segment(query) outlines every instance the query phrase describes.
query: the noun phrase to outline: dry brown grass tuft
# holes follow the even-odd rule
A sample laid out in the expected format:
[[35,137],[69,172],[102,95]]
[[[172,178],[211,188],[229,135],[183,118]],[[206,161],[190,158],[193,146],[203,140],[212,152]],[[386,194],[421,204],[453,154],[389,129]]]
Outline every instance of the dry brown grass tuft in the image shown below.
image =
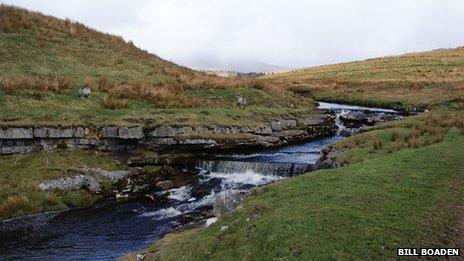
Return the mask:
[[445,131],[442,127],[432,126],[428,126],[424,124],[415,124],[410,131],[408,135],[403,138],[404,142],[408,147],[415,148],[428,145],[434,144],[440,142],[444,139]]
[[462,112],[458,111],[452,112],[454,111],[447,111],[449,112],[445,113],[430,112],[422,116],[422,120],[423,120],[429,125],[439,126],[444,127],[450,128],[453,127],[458,128],[462,130],[464,130],[464,115]]
[[375,150],[379,150],[379,149],[383,148],[383,143],[382,139],[376,136],[373,139],[373,147]]
[[27,197],[23,196],[8,196],[8,197],[5,201],[4,200],[0,206],[0,217],[6,217],[10,216],[16,212],[23,210],[26,213],[32,213],[38,211],[39,207],[37,202],[29,200]]
[[251,79],[250,82],[251,87],[262,90],[272,95],[279,97],[283,97],[287,96],[287,85],[279,84],[272,82],[268,80],[258,79]]
[[56,195],[52,194],[46,194],[45,197],[45,203],[48,205],[53,206],[58,205],[60,201],[58,197]]
[[419,147],[419,144],[418,137],[414,135],[410,135],[406,138],[405,142],[406,141],[407,146],[411,148],[415,148]]
[[4,4],[0,5],[0,33],[14,33],[18,32],[21,28],[25,28],[29,27],[30,24],[27,18],[23,16],[21,10],[10,6],[8,6]]
[[392,135],[392,141],[397,141],[399,137],[399,133],[397,128],[395,128],[394,130],[393,128]]
[[16,78],[6,77],[1,81],[0,86],[6,93],[11,94],[17,91],[22,90],[32,90],[37,91],[42,93],[49,92],[55,92],[59,93],[68,89],[70,85],[70,82],[66,77],[53,76],[43,79],[36,77],[26,77]]
[[97,91],[99,88],[99,86],[94,78],[89,76],[86,76],[84,80],[84,86],[89,88],[94,91]]
[[104,91],[108,91],[116,87],[116,83],[109,78],[110,77],[104,76],[103,77],[99,79],[98,84],[98,90]]
[[103,99],[102,104],[103,107],[109,109],[113,110],[118,109],[124,109],[128,107],[128,101],[125,99],[117,99],[109,97],[107,97]]
[[154,84],[144,81],[135,81],[135,82],[123,84],[110,89],[107,91],[110,97],[116,99],[125,99],[144,100],[149,102],[158,107],[184,107],[188,108],[200,106],[202,102],[199,98],[193,97],[187,97],[183,92],[181,88],[170,84],[161,84],[163,83]]
[[10,21],[8,17],[6,17],[1,14],[0,15],[0,33],[9,33],[14,32],[13,28]]

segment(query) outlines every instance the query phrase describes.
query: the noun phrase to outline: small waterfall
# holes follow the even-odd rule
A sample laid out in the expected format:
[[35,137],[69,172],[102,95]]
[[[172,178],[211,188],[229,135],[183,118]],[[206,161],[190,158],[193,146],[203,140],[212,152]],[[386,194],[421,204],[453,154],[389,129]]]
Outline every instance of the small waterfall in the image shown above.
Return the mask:
[[312,164],[296,163],[290,163],[268,162],[256,162],[236,161],[228,160],[230,161],[216,160],[198,160],[196,161],[192,161],[186,162],[187,169],[193,169],[218,173],[232,174],[233,173],[243,173],[249,171],[251,171],[265,175],[269,175],[289,177],[298,175],[302,174],[311,170]]
[[346,127],[340,118],[341,115],[344,115],[350,112],[345,109],[341,109],[339,110],[335,110],[336,117],[336,121],[335,121],[337,128],[338,126],[337,133],[338,134],[342,133],[343,130],[346,130]]

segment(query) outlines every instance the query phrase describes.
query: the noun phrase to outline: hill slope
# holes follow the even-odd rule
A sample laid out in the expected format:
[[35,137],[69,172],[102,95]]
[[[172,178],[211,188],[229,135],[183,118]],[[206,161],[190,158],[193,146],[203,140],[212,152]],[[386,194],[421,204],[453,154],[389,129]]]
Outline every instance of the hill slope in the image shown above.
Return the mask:
[[68,77],[72,83],[83,83],[84,77],[89,76],[97,77],[104,76],[110,77],[114,80],[121,80],[128,81],[138,79],[162,81],[174,77],[174,70],[179,70],[179,73],[193,73],[189,70],[175,65],[137,48],[130,42],[126,42],[123,38],[94,31],[76,22],[60,20],[52,17],[8,6],[2,5],[0,10],[2,30],[0,45],[0,53],[2,60],[0,65],[2,75],[21,76],[33,76],[44,77],[50,75],[57,75]]
[[[76,22],[56,18],[5,5],[0,5],[0,117],[10,124],[51,123],[87,123],[104,122],[117,123],[132,122],[136,119],[147,118],[160,123],[167,122],[177,122],[181,119],[187,119],[193,123],[253,124],[269,117],[276,117],[291,113],[309,113],[312,105],[311,99],[302,100],[263,81],[218,78],[175,65],[136,47],[120,37],[98,32]],[[248,97],[250,106],[245,110],[240,110],[235,106],[236,94]],[[78,87],[87,86],[94,90],[89,100],[80,100],[78,93]]]
[[425,107],[455,101],[462,101],[464,96],[464,47],[452,49],[446,49],[373,59],[368,60],[309,68],[285,73],[272,75],[267,77],[282,83],[290,84],[299,88],[311,92],[315,99],[336,100],[361,104],[395,107],[405,107],[420,106]]

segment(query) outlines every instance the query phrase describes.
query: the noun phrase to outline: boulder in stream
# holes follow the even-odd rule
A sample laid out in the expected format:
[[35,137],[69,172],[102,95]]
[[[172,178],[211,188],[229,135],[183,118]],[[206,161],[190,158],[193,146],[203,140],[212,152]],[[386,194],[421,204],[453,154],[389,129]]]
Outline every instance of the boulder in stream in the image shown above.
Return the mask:
[[213,203],[213,214],[216,216],[220,216],[229,213],[233,212],[239,205],[245,196],[245,193],[238,191],[229,190],[218,193],[216,196]]

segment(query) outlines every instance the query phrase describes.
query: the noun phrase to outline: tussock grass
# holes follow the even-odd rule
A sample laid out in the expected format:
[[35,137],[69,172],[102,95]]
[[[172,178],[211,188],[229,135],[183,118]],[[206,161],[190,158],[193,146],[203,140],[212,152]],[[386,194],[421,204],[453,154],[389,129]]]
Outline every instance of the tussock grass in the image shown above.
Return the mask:
[[98,81],[98,89],[95,90],[106,91],[108,91],[113,89],[116,87],[116,83],[115,83],[107,76],[102,76]]
[[391,134],[392,138],[391,139],[393,142],[398,140],[399,136],[399,133],[397,128],[394,128],[392,131],[392,136]]
[[38,203],[34,201],[29,200],[27,197],[22,195],[23,196],[8,196],[0,205],[0,218],[4,218],[7,217],[13,213],[33,213],[38,211],[39,209]]
[[112,110],[119,109],[123,109],[128,107],[128,101],[124,99],[116,99],[109,97],[107,97],[103,99],[102,106],[105,108]]
[[42,93],[51,92],[59,93],[65,91],[69,88],[70,83],[69,79],[64,77],[54,76],[50,76],[50,77],[43,79],[36,77],[31,77],[13,78],[7,77],[2,80],[0,87],[5,93],[10,94],[23,90],[32,90],[37,91]]
[[426,124],[434,126],[451,127],[455,127],[464,130],[464,110],[460,109],[462,110],[453,110],[432,112],[425,114],[421,115],[420,118],[421,120],[426,122]]
[[84,86],[91,89],[93,91],[97,91],[99,90],[99,86],[95,79],[93,77],[87,76],[84,79]]
[[373,158],[381,156],[401,150],[409,148],[418,148],[442,142],[448,130],[458,126],[451,126],[431,125],[423,120],[426,116],[421,115],[408,119],[396,122],[392,122],[382,125],[373,127],[368,131],[331,144],[332,147],[338,152],[335,159],[338,164],[342,165],[346,165],[369,160]]
[[108,94],[112,98],[142,100],[148,101],[158,107],[175,107],[175,106],[187,108],[198,106],[202,103],[198,98],[194,97],[189,98],[185,96],[180,88],[170,85],[151,84],[151,83],[144,81],[136,81],[131,83],[119,85],[107,90]]

